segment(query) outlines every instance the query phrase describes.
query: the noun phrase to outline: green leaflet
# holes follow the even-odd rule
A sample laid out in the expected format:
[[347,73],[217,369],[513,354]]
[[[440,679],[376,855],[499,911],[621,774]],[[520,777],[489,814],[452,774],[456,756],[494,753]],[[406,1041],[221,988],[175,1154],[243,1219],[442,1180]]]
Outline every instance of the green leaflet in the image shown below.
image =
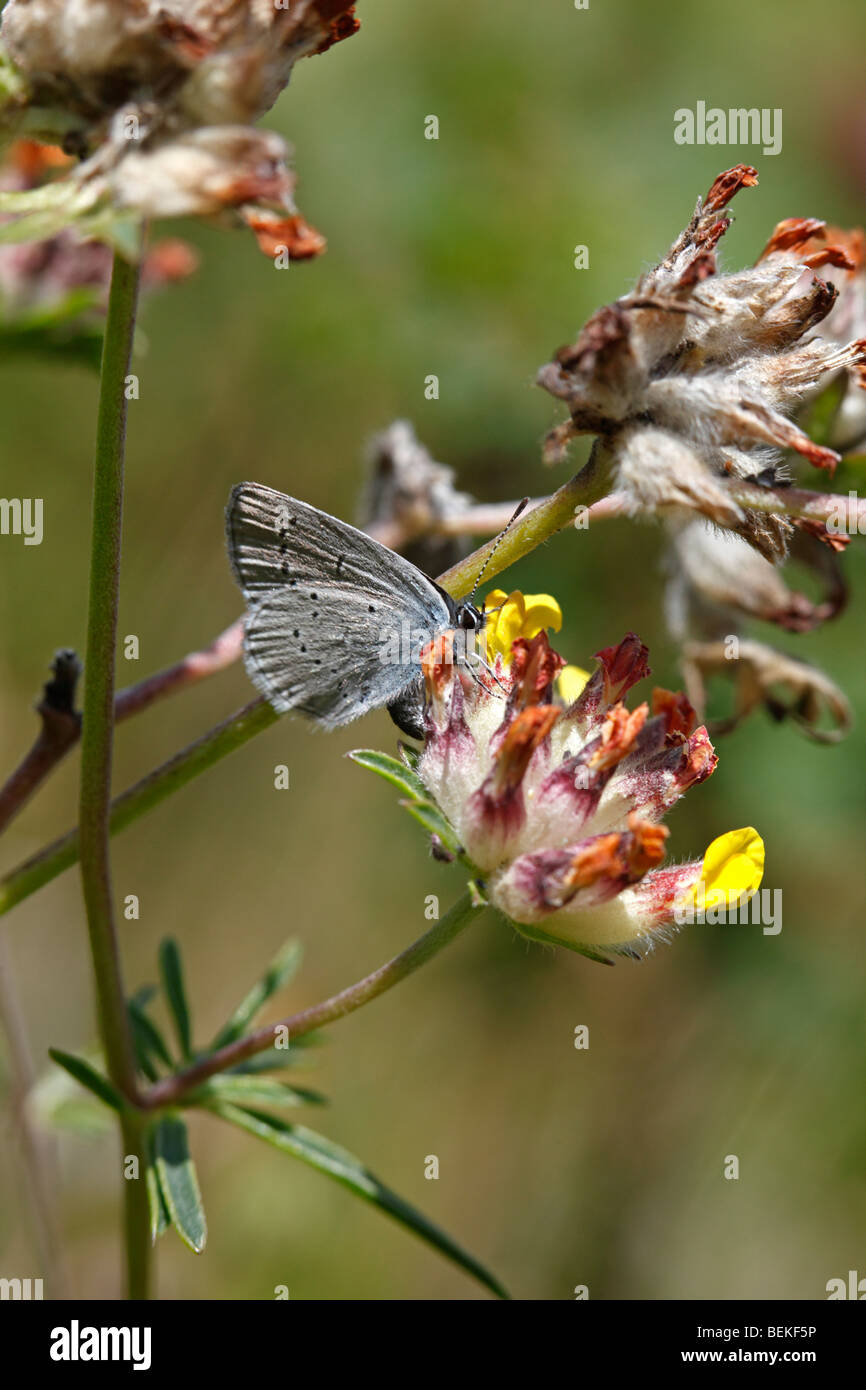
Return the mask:
[[467,1272],[500,1298],[509,1298],[507,1291],[482,1265],[418,1211],[381,1183],[355,1156],[314,1131],[259,1112],[232,1105],[215,1103],[210,1108],[219,1117],[249,1132],[334,1179],[399,1222]]
[[302,946],[295,940],[289,940],[279,951],[260,980],[256,983],[215,1038],[211,1046],[212,1052],[242,1036],[248,1029],[265,1003],[295,975],[302,959]]
[[90,1088],[83,1090],[78,1079],[64,1067],[52,1063],[40,1076],[31,1090],[29,1101],[40,1124],[93,1137],[111,1132],[115,1123],[112,1112]]
[[420,824],[432,834],[437,836],[446,850],[456,857],[462,857],[462,850],[454,829],[433,802],[427,799],[407,801],[402,799],[399,804]]
[[255,1074],[239,1075],[228,1073],[220,1073],[208,1079],[194,1095],[194,1099],[205,1105],[210,1100],[232,1102],[245,1105],[263,1104],[280,1106],[323,1105],[328,1103],[325,1095],[311,1089],[295,1087],[275,1078]]
[[405,792],[414,800],[426,801],[430,798],[426,788],[414,769],[390,755],[373,750],[353,750],[346,755],[359,765],[367,768]]
[[184,1242],[197,1254],[206,1247],[207,1225],[195,1168],[189,1150],[187,1126],[178,1113],[170,1113],[162,1117],[155,1125],[153,1131],[153,1152],[157,1179],[171,1222]]
[[106,1105],[120,1113],[125,1107],[124,1099],[109,1080],[94,1069],[88,1062],[81,1058],[57,1049],[49,1048],[49,1054],[56,1063],[63,1068],[77,1081]]
[[154,1245],[157,1240],[171,1226],[171,1218],[160,1187],[156,1169],[148,1164],[146,1171],[146,1181],[151,1220],[151,1240]]
[[510,921],[504,914],[500,914],[514,929],[524,936],[545,944],[565,948],[592,960],[610,966],[615,965],[615,961],[601,951],[590,946],[572,943],[548,934],[539,928],[526,925],[519,925]]
[[[401,800],[400,805],[431,834],[437,836],[449,853],[456,857],[461,857],[461,849],[457,836],[450,824],[430,798],[428,791],[412,766],[381,752],[370,750],[354,750],[347,755],[358,764],[367,768],[408,794],[408,800]],[[414,752],[417,765],[417,752],[401,744],[401,753],[406,755]]]
[[177,944],[172,938],[166,938],[159,946],[159,965],[163,988],[171,1013],[177,1034],[182,1057],[188,1061],[191,1057],[191,1021],[184,983],[180,954]]

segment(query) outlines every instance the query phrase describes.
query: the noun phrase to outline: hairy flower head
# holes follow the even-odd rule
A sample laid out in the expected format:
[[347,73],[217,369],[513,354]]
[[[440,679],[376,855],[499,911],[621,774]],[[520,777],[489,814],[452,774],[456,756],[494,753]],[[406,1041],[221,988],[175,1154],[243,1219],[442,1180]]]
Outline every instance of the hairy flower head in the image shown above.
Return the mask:
[[739,505],[725,484],[734,478],[765,486],[778,481],[781,450],[792,449],[816,467],[832,471],[839,457],[833,449],[814,443],[792,417],[806,395],[828,374],[855,369],[861,385],[866,338],[843,343],[816,335],[814,330],[830,313],[838,295],[824,268],[853,269],[847,248],[828,239],[824,224],[814,219],[789,219],[777,226],[755,265],[737,273],[719,274],[715,249],[731,222],[726,209],[737,192],[758,183],[754,168],[741,164],[719,175],[664,259],[640,279],[633,293],[594,313],[573,344],[560,350],[539,375],[539,384],[569,405],[570,419],[548,436],[547,457],[556,459],[573,436],[587,432],[602,437],[619,489],[628,496],[634,512],[680,517],[694,512],[735,531],[769,559],[783,557],[793,526],[785,517]]
[[499,623],[517,625],[521,612],[537,630],[530,636],[516,634],[506,652],[497,633],[491,671],[468,675],[449,658],[449,634],[425,648],[422,662],[427,694],[425,747],[417,767],[418,776],[482,878],[490,901],[527,935],[595,955],[646,950],[673,928],[676,907],[698,882],[703,868],[700,861],[664,868],[668,835],[663,816],[687,789],[711,775],[717,760],[704,727],[696,727],[694,712],[683,695],[656,688],[649,702],[629,710],[623,699],[632,686],[649,674],[646,649],[633,633],[597,654],[598,667],[571,701],[565,698],[559,685],[565,662],[551,647],[540,618],[561,619],[555,600],[494,593],[487,598],[499,600]]
[[2,210],[20,214],[16,229],[4,228],[5,239],[48,236],[73,219],[89,234],[132,244],[127,228],[139,219],[231,213],[249,224],[267,254],[283,244],[292,258],[305,258],[321,252],[325,241],[302,221],[292,200],[294,178],[287,166],[288,147],[276,133],[254,129],[253,123],[276,101],[299,57],[321,52],[359,27],[349,0],[296,0],[290,5],[258,0],[8,0],[0,24],[3,72],[0,125],[8,134],[25,127],[78,153],[83,162],[59,180],[51,198],[6,200]]
[[[111,250],[105,243],[80,237],[71,226],[37,242],[0,245],[0,318],[5,328],[17,327],[22,333],[35,328],[34,342],[41,342],[53,329],[57,334],[48,340],[72,350],[73,329],[103,313],[112,264]],[[49,178],[72,164],[59,147],[24,139],[12,142],[0,167],[0,190],[20,191],[43,188]],[[190,244],[175,237],[155,240],[146,251],[142,266],[142,286],[145,290],[165,286],[187,278],[197,269],[198,255]],[[96,365],[101,344],[101,333],[93,339]]]

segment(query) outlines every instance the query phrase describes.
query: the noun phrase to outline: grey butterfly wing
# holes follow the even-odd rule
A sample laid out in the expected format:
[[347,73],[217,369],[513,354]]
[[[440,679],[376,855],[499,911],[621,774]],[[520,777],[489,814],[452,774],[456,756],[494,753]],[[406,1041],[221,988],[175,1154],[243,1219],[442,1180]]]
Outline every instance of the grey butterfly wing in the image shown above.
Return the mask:
[[[304,591],[283,589],[267,592],[249,608],[245,625],[244,649],[247,671],[254,684],[279,712],[298,709],[329,728],[350,722],[371,709],[390,703],[416,678],[418,668],[408,660],[409,644],[401,655],[400,631],[405,611],[380,599],[375,603],[375,614],[370,614],[366,594],[349,593],[316,580],[316,601],[324,606],[314,610]],[[335,616],[331,621],[322,621],[329,604]]]
[[452,623],[448,606],[433,584],[416,567],[352,526],[295,499],[258,484],[240,484],[232,492],[227,515],[228,547],[234,571],[249,604],[245,625],[245,662],[251,680],[277,710],[301,709],[329,728],[349,722],[372,708],[390,703],[419,673],[414,657],[421,632],[429,639]]
[[436,611],[448,612],[433,583],[413,564],[353,526],[314,507],[261,484],[241,483],[232,490],[227,510],[227,542],[235,576],[246,598],[253,602],[262,591],[286,585],[292,588],[313,580],[329,580],[347,591],[359,589],[384,598],[400,593],[422,614],[438,599]]

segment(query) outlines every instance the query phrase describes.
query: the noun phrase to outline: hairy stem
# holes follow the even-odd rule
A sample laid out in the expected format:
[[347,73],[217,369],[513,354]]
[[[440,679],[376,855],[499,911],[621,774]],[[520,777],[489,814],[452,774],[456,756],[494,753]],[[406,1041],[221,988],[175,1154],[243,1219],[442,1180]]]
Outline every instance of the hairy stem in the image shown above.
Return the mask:
[[96,439],[88,625],[85,664],[86,678],[83,711],[79,819],[79,855],[102,1042],[111,1079],[131,1100],[136,1096],[136,1072],[126,1010],[114,916],[109,851],[109,824],[114,714],[114,679],[122,519],[123,469],[126,421],[125,381],[131,354],[139,276],[137,267],[115,255],[103,351]]
[[[499,535],[508,525],[518,504],[515,500],[498,503],[476,506],[443,521],[436,527],[434,534],[448,536]],[[627,509],[627,498],[623,493],[613,492],[587,506],[587,519],[591,522],[610,519],[624,513]],[[545,505],[551,498],[529,500],[529,509],[534,510]],[[575,520],[573,512],[568,520]]]
[[145,1176],[147,1163],[147,1117],[138,1109],[126,1109],[121,1117],[121,1129],[124,1170],[128,1157],[137,1157],[136,1176],[127,1176],[124,1171],[123,1188],[126,1275],[126,1295],[128,1300],[146,1300],[151,1297],[153,1269],[150,1209]]
[[273,1047],[278,1033],[288,1036],[289,1042],[352,1013],[389,990],[430,960],[467,928],[484,908],[468,890],[440,921],[402,952],[364,978],[323,1001],[294,1015],[249,1034],[200,1059],[187,1069],[152,1086],[142,1097],[142,1104],[148,1108],[174,1104],[215,1074],[225,1071],[252,1056]]
[[493,577],[530,552],[554,534],[575,521],[576,508],[598,502],[609,490],[609,472],[601,449],[596,445],[588,462],[580,472],[551,496],[526,512],[511,526],[506,534],[495,538],[439,576],[439,584],[455,597],[463,597],[474,589],[483,566],[486,579]]
[[[136,1067],[130,1031],[115,920],[110,859],[110,819],[115,687],[115,658],[122,531],[123,480],[127,406],[125,387],[132,348],[140,269],[116,254],[114,259],[101,366],[94,477],[90,581],[85,669],[78,838],[81,876],[96,994],[99,1031],[109,1076],[120,1091],[135,1105],[138,1098]],[[141,1207],[147,1200],[143,1165],[138,1177],[124,1180],[125,1247],[127,1258],[127,1296],[146,1297],[150,1247],[149,1225],[142,1226]],[[132,1114],[121,1123],[127,1153],[131,1151],[140,1118]]]

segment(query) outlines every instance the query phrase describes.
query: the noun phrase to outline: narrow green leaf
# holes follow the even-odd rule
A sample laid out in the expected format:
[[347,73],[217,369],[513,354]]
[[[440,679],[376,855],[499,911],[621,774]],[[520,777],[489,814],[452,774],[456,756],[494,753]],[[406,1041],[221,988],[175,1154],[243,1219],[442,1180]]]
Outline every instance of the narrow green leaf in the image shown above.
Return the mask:
[[509,1298],[507,1291],[482,1265],[418,1211],[385,1186],[352,1154],[315,1132],[260,1112],[228,1104],[213,1106],[213,1113],[306,1163],[340,1183],[396,1220],[462,1268],[500,1298]]
[[[91,1136],[101,1135],[111,1132],[115,1124],[114,1114],[89,1090],[83,1090],[78,1081],[64,1069],[51,1062],[30,1089],[28,1103],[37,1122],[44,1126]],[[94,1056],[93,1064],[101,1060]]]
[[171,1217],[163,1195],[156,1169],[153,1164],[148,1164],[146,1171],[146,1185],[150,1211],[151,1231],[151,1239],[153,1244],[171,1226]]
[[430,833],[437,835],[446,849],[455,856],[461,856],[462,850],[457,836],[453,828],[435,805],[430,801],[413,800],[409,801],[401,800],[399,804]]
[[293,977],[299,967],[302,955],[302,946],[297,940],[289,940],[279,951],[263,976],[253,987],[215,1038],[210,1049],[215,1050],[242,1036],[248,1029],[266,1002]]
[[409,795],[414,800],[428,800],[429,793],[415,771],[400,761],[387,754],[373,750],[353,750],[346,755],[360,765],[369,769]]
[[[563,947],[594,961],[610,966],[614,965],[615,961],[608,956],[590,946],[572,943],[553,936],[536,927],[522,925],[515,928],[523,935],[544,944]],[[500,914],[505,921],[510,921],[504,914]],[[515,926],[512,922],[508,924]]]
[[163,987],[170,1009],[177,1034],[182,1056],[186,1060],[191,1059],[191,1023],[184,984],[182,967],[179,949],[176,942],[169,937],[162,941],[159,950],[159,964]]
[[145,1176],[150,1214],[151,1236],[152,1245],[171,1225],[171,1217],[160,1184],[156,1166],[155,1138],[158,1120],[148,1127],[146,1135],[146,1143],[148,1158]]
[[207,1233],[206,1220],[196,1173],[189,1151],[187,1126],[178,1114],[165,1114],[154,1127],[153,1148],[158,1181],[171,1221],[181,1238],[196,1254],[204,1249]]
[[49,1055],[58,1065],[66,1070],[73,1078],[99,1098],[104,1104],[119,1112],[123,1111],[125,1104],[123,1098],[110,1081],[98,1072],[85,1060],[57,1049],[49,1048]]
[[241,1104],[270,1104],[284,1106],[327,1104],[327,1098],[319,1092],[306,1088],[294,1087],[274,1078],[263,1076],[222,1073],[209,1079],[194,1095],[203,1102],[209,1099],[231,1101]]
[[145,1012],[134,1000],[130,999],[128,1003],[128,1010],[134,1038],[138,1049],[142,1054],[150,1066],[154,1057],[170,1070],[173,1069],[173,1062],[161,1032]]

